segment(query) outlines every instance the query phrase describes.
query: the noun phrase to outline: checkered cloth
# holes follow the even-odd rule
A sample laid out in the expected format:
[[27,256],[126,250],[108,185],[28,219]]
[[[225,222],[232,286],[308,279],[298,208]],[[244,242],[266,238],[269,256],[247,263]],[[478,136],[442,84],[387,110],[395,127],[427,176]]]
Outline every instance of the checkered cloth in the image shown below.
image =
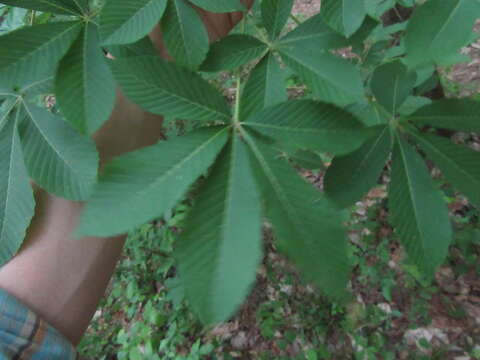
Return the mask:
[[56,330],[45,322],[18,300],[4,291],[0,289],[0,360],[73,360],[77,359],[77,353],[72,345]]

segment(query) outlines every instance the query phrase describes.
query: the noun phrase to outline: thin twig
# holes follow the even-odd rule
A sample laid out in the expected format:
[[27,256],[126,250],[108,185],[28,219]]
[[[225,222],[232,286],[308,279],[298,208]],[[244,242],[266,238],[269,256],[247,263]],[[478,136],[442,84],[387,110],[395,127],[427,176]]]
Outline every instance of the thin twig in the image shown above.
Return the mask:
[[303,22],[299,19],[294,14],[290,14],[290,18],[298,25],[299,25]]

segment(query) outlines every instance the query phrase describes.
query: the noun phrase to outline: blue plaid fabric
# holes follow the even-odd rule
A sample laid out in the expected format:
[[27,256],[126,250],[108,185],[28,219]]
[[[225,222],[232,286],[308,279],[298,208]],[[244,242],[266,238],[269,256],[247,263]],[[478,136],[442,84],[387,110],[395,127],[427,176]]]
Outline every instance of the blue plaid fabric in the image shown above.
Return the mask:
[[56,330],[45,322],[18,300],[4,291],[0,289],[0,360],[73,360],[77,359],[77,353],[72,345]]

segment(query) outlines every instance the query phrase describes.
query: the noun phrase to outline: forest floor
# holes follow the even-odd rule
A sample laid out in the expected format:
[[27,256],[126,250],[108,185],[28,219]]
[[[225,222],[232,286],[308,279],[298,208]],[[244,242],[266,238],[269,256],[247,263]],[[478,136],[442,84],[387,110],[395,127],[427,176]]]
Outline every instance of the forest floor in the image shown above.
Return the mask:
[[[301,279],[286,259],[277,253],[268,233],[266,232],[266,255],[258,274],[257,283],[246,303],[232,321],[206,330],[196,321],[183,300],[183,293],[175,277],[175,265],[171,256],[172,248],[189,205],[184,203],[168,218],[161,222],[144,226],[130,234],[124,258],[117,271],[108,295],[100,308],[81,346],[82,354],[93,359],[162,359],[189,360],[212,359],[309,359],[453,359],[457,360],[480,359],[480,227],[479,212],[447,184],[435,168],[432,173],[445,193],[455,230],[455,242],[445,263],[437,272],[433,282],[423,277],[413,265],[405,263],[403,250],[389,224],[386,191],[387,178],[344,215],[349,225],[350,257],[354,265],[350,286],[355,301],[345,306],[329,302]],[[472,96],[480,100],[480,41],[463,50],[472,60],[442,71],[442,83],[449,96]],[[319,0],[296,0],[295,13],[305,18],[318,11]],[[304,177],[321,187],[323,172],[303,170]],[[480,141],[473,139],[469,144],[480,151]]]

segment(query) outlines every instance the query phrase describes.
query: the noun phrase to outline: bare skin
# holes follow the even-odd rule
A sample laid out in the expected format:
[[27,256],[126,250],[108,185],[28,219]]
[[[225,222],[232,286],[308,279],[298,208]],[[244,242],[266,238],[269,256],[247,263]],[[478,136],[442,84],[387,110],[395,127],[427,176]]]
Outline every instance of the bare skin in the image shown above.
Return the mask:
[[[90,322],[105,291],[122,251],[125,236],[110,238],[93,238],[73,239],[71,235],[77,225],[83,204],[54,197],[40,189],[36,189],[36,212],[23,247],[17,256],[0,269],[0,287],[18,298],[58,330],[75,345],[78,344]],[[115,109],[110,119],[94,137],[103,163],[120,154],[153,144],[162,137],[162,118],[142,111],[119,93]],[[199,10],[209,32],[212,41],[226,35],[241,18],[243,14],[214,14]],[[159,27],[152,32],[151,37],[163,56],[168,57],[161,39],[161,32]],[[248,0],[250,6],[254,0]]]

